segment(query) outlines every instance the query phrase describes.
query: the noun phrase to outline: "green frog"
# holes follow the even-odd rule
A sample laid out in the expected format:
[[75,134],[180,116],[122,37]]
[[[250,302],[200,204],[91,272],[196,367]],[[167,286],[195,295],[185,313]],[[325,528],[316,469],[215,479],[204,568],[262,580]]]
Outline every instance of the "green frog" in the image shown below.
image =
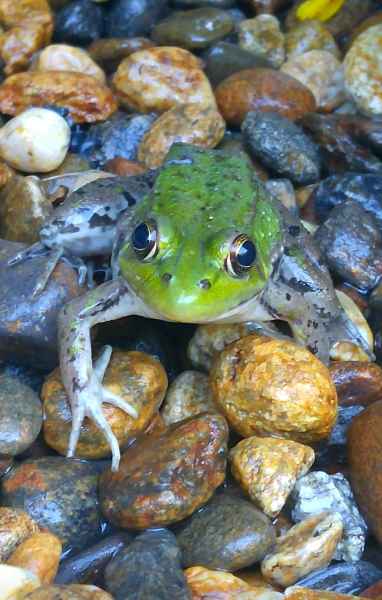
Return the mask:
[[96,324],[132,315],[183,323],[232,323],[254,321],[284,320],[288,323],[297,342],[306,346],[322,360],[328,363],[330,348],[338,340],[349,340],[371,353],[363,337],[346,315],[338,302],[330,276],[309,235],[296,217],[270,196],[256,176],[248,158],[243,154],[233,155],[217,150],[207,150],[185,144],[174,144],[171,149],[150,193],[137,204],[134,211],[127,211],[117,224],[112,257],[113,278],[64,306],[59,317],[60,366],[63,380],[72,407],[72,427],[67,456],[74,456],[83,418],[88,417],[94,421],[107,438],[112,451],[112,470],[118,469],[120,454],[118,443],[102,411],[102,403],[109,403],[120,408],[133,417],[137,417],[134,407],[102,386],[102,382],[111,354],[111,348],[106,346],[93,366],[90,330]]

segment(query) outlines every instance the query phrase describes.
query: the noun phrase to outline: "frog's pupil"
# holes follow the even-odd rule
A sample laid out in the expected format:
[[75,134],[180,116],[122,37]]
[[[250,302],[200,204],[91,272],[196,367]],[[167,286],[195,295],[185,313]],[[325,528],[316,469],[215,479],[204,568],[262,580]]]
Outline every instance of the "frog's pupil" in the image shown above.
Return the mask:
[[252,266],[256,259],[256,250],[254,245],[252,241],[248,240],[240,245],[237,255],[237,260],[239,265],[244,268],[248,268]]
[[147,249],[150,244],[150,229],[146,223],[143,223],[136,227],[133,233],[132,239],[133,245],[135,250],[139,251],[143,251]]

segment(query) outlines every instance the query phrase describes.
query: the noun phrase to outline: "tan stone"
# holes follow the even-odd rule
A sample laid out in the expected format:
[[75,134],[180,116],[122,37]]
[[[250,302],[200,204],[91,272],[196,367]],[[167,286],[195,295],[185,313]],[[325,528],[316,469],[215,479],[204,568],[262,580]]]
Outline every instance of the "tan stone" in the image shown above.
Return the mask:
[[262,438],[253,436],[238,443],[231,451],[229,456],[231,463],[232,473],[257,506],[266,514],[271,517],[276,517],[283,507],[298,478],[307,473],[314,461],[314,451],[309,447],[292,441],[272,438]]
[[47,585],[39,588],[28,596],[28,600],[113,600],[112,596],[103,590],[95,586],[90,585],[73,584],[69,585]]
[[339,594],[335,592],[331,592],[298,587],[299,586],[293,586],[285,590],[285,597],[289,600],[348,600],[352,598],[358,598],[358,596]]
[[170,385],[165,399],[161,413],[164,420],[167,425],[184,420],[189,417],[205,412],[217,412],[212,396],[207,375],[196,371],[185,371],[178,376]]
[[280,29],[280,24],[276,16],[264,14],[251,19],[245,19],[238,24],[239,44],[242,48],[268,59],[274,68],[279,68],[283,63],[285,59],[284,36]]
[[39,55],[33,67],[33,70],[40,71],[72,71],[81,73],[95,77],[99,81],[104,84],[106,80],[105,74],[101,68],[97,65],[87,52],[83,49],[64,44],[53,44],[46,47]]
[[209,107],[216,107],[215,99],[209,82],[202,69],[202,62],[191,53],[181,48],[175,47],[155,47],[139,51],[132,54],[122,61],[113,79],[114,85],[121,102],[130,109],[145,113],[152,111],[161,113],[181,104],[197,104],[200,110]]
[[36,575],[20,568],[4,564],[0,564],[0,600],[24,600],[29,593],[32,592],[40,587],[41,583]]
[[34,533],[38,532],[38,525],[30,518],[28,514],[20,509],[7,507],[0,507],[0,562],[5,562],[15,549],[21,543]]
[[22,568],[33,573],[38,577],[42,584],[52,583],[56,575],[58,568],[62,550],[62,544],[58,537],[49,532],[39,532],[32,535],[18,546],[9,558],[7,564]]
[[342,536],[343,528],[342,519],[338,513],[321,513],[306,519],[293,527],[283,536],[279,538],[273,551],[264,558],[261,564],[261,570],[266,579],[279,585],[286,586],[291,585],[314,570],[326,567],[330,562],[334,554],[336,547]]
[[161,115],[155,122],[140,144],[138,151],[138,159],[148,168],[154,169],[162,165],[172,144],[176,142],[188,143],[205,148],[214,148],[224,136],[225,128],[225,123],[219,112],[213,107],[200,108],[195,104],[184,104],[175,107]]
[[250,335],[231,344],[218,356],[211,371],[211,384],[215,402],[227,418],[232,427],[244,437],[255,435],[280,437],[306,443],[317,441],[328,436],[335,422],[337,411],[337,398],[335,388],[331,380],[329,370],[315,357],[308,350],[290,342],[254,335]]

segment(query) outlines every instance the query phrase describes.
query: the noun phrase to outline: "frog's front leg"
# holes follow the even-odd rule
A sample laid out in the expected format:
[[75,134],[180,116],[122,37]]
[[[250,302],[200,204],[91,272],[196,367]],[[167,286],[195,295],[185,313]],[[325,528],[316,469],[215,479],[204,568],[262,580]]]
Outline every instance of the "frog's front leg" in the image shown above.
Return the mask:
[[106,283],[75,299],[63,307],[58,318],[58,333],[60,361],[62,380],[70,401],[72,412],[72,427],[67,455],[70,457],[74,455],[80,432],[81,425],[85,417],[92,418],[108,440],[112,451],[112,469],[117,471],[120,457],[119,445],[102,411],[103,402],[112,404],[123,410],[133,417],[137,417],[135,409],[121,398],[112,393],[102,386],[102,381],[111,353],[110,349],[106,349],[93,370],[90,331],[93,325],[131,315],[149,316],[140,302],[128,290],[125,283],[119,279]]

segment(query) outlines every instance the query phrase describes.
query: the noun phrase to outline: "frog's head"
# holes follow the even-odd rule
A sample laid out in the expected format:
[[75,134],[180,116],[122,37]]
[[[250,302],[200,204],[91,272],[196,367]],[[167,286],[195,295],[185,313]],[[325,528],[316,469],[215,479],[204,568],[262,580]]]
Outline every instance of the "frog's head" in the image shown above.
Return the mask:
[[148,307],[166,319],[187,322],[211,321],[228,313],[254,297],[262,290],[271,274],[274,262],[280,254],[282,233],[279,213],[259,181],[254,177],[253,168],[244,155],[232,156],[219,151],[204,150],[188,145],[176,144],[172,148],[150,196],[141,203],[134,219],[129,225],[119,255],[119,263],[122,274],[132,289]]

